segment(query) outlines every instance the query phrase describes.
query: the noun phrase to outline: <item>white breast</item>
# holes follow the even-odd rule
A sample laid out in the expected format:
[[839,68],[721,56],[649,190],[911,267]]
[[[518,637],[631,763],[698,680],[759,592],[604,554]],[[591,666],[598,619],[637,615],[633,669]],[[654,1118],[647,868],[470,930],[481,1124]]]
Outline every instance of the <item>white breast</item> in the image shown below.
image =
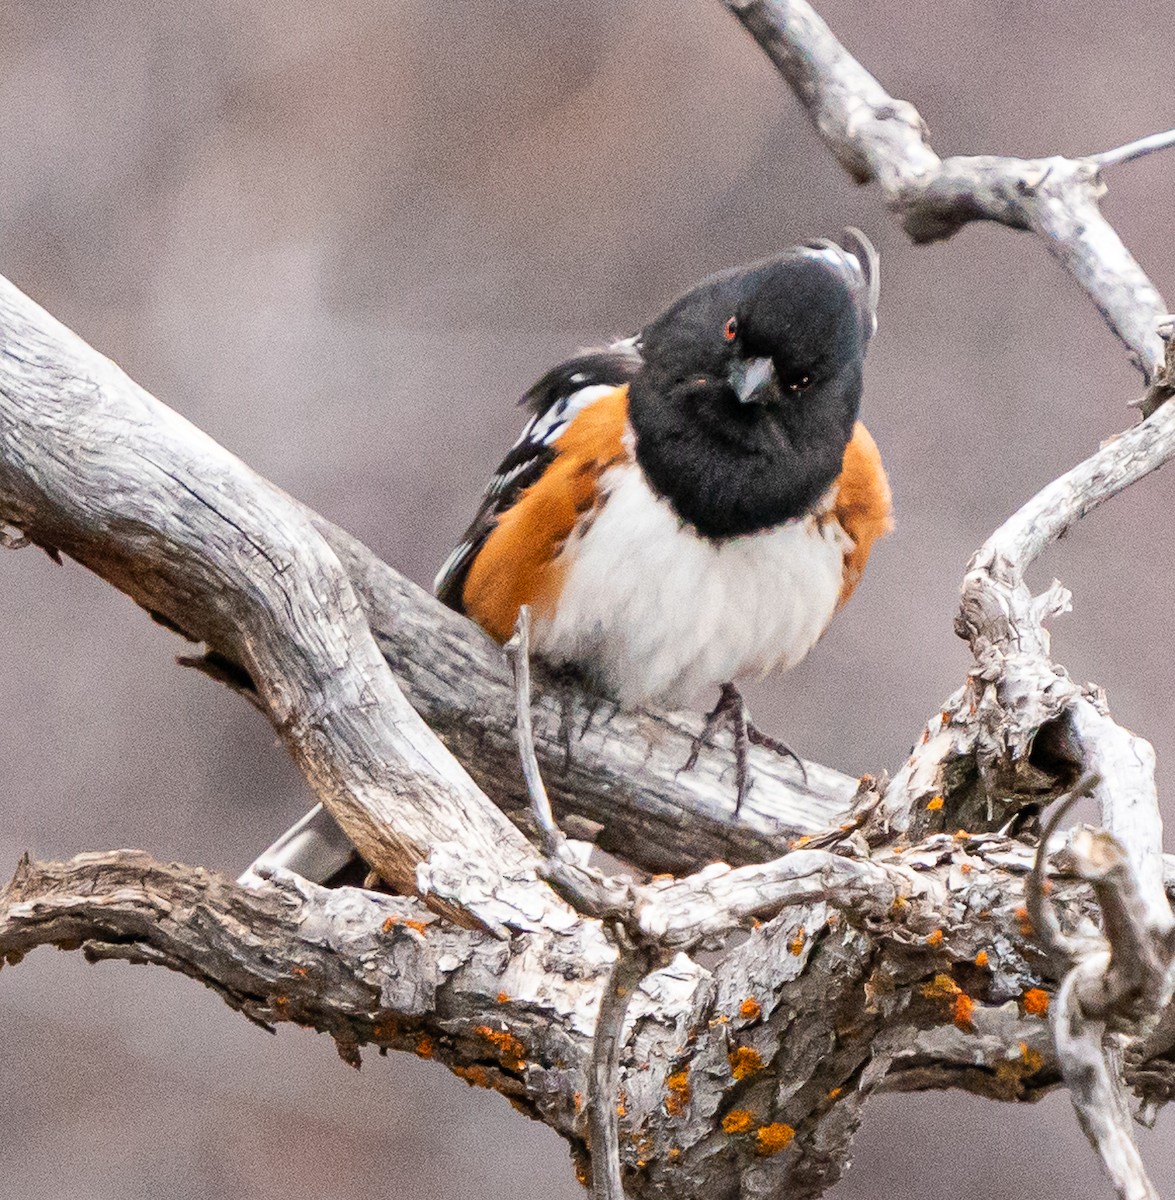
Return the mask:
[[570,564],[556,612],[552,619],[535,622],[535,648],[551,661],[577,663],[589,669],[625,706],[651,703],[684,706],[706,687],[796,665],[815,643],[834,613],[842,584],[844,555],[851,544],[836,521],[805,518],[768,531],[716,542],[701,537],[677,517],[667,502],[653,494],[635,463],[609,469],[600,482],[605,501],[593,521],[573,535],[564,550]]

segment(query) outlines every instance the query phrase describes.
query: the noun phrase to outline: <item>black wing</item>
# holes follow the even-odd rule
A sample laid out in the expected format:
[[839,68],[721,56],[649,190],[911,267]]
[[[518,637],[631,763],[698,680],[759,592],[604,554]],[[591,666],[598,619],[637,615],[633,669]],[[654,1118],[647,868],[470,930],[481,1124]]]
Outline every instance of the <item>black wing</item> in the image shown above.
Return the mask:
[[486,487],[479,510],[460,542],[443,565],[434,582],[434,592],[441,601],[458,612],[463,612],[462,595],[469,568],[502,514],[510,508],[525,489],[537,481],[556,454],[555,443],[579,412],[614,388],[631,381],[643,363],[634,338],[566,361],[545,374],[522,398],[520,402],[534,414]]

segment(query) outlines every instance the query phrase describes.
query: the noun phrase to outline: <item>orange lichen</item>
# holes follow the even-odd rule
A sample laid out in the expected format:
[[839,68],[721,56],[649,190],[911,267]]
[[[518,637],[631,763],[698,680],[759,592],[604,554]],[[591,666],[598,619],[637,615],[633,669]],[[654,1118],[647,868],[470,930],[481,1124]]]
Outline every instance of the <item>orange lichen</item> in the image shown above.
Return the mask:
[[667,1095],[664,1104],[667,1114],[671,1116],[678,1116],[684,1111],[691,1098],[691,1088],[687,1070],[682,1070],[669,1076],[666,1081]]
[[928,802],[926,806],[928,811],[936,811],[941,810],[944,806],[945,801],[943,795],[934,795]]
[[709,1029],[728,1024],[731,1019],[725,1014],[719,1014],[718,1016],[709,1020],[708,1025]]
[[810,835],[803,835],[797,838],[789,840],[788,845],[788,850],[793,850],[802,848],[809,844],[812,839]]
[[1026,1074],[1033,1074],[1041,1070],[1044,1064],[1043,1056],[1039,1051],[1029,1048],[1026,1042],[1020,1042],[1021,1059],[1024,1065]]
[[424,1059],[429,1059],[433,1057],[434,1051],[434,1044],[432,1038],[427,1035],[421,1035],[418,1039],[414,1047],[416,1055]]
[[681,1156],[681,1149],[678,1147],[670,1147],[667,1153],[667,1156],[670,1161],[675,1161]]
[[749,996],[741,1002],[739,1009],[739,1013],[741,1017],[747,1020],[757,1020],[761,1015],[762,1009],[758,1001],[753,996]]
[[974,999],[961,990],[955,998],[953,1012],[953,1024],[962,1030],[967,1031],[973,1029],[973,1015],[975,1007]]
[[727,1055],[734,1079],[740,1081],[759,1071],[763,1068],[763,1062],[759,1053],[751,1047],[745,1046],[738,1046]]
[[908,900],[905,896],[899,895],[894,898],[891,904],[890,909],[891,913],[895,914],[899,913],[908,906]]
[[425,922],[419,920],[403,917],[397,914],[392,914],[386,918],[382,925],[383,933],[390,933],[398,925],[402,925],[422,935],[425,933],[427,926]]
[[974,961],[975,966],[981,968],[986,968],[989,963],[988,953],[982,949],[977,952]]
[[926,937],[926,944],[932,948],[936,949],[942,946],[944,939],[944,935],[942,929],[935,929]]
[[806,929],[801,925],[788,945],[789,952],[794,956],[799,956],[802,952],[806,942]]
[[582,1092],[576,1091],[573,1095],[573,1102],[575,1111],[577,1114],[582,1112],[584,1099]]
[[276,995],[271,998],[271,1003],[272,1007],[280,1011],[287,1009],[289,1005],[289,998],[284,995]]
[[675,876],[670,873],[658,873],[651,876],[651,882],[665,882],[674,880]]
[[521,1041],[505,1030],[495,1030],[485,1024],[476,1028],[474,1032],[496,1048],[500,1064],[508,1070],[520,1070],[524,1064],[525,1047]]
[[920,990],[923,997],[928,999],[953,1001],[963,991],[949,974],[940,973],[935,975],[932,981],[922,986]]
[[1025,991],[1022,996],[1022,1001],[1026,1015],[1044,1017],[1048,1013],[1050,997],[1046,991],[1040,988],[1032,988]]
[[756,1135],[758,1143],[758,1153],[764,1156],[770,1156],[785,1150],[795,1137],[795,1131],[791,1126],[783,1123],[771,1123],[760,1127]]
[[624,1118],[627,1114],[627,1110],[625,1100],[622,1098],[616,1105],[615,1111],[618,1118]]
[[483,1067],[474,1065],[472,1066],[452,1066],[453,1073],[464,1080],[471,1086],[489,1089],[494,1086],[488,1071]]
[[972,869],[972,865],[967,863],[963,863],[959,865],[960,872],[965,875],[971,873]]
[[753,1127],[754,1119],[749,1111],[741,1109],[734,1109],[725,1116],[722,1121],[722,1130],[728,1134],[739,1134],[747,1132]]
[[1019,929],[1022,936],[1027,937],[1033,936],[1034,932],[1034,927],[1026,907],[1022,906],[1015,910],[1014,915],[1019,925]]
[[1024,1079],[1039,1072],[1044,1067],[1044,1057],[1039,1051],[1030,1048],[1023,1040],[1019,1045],[1019,1056],[1003,1060],[995,1065],[995,1075],[1000,1091],[1006,1098],[1014,1099],[1024,1095]]
[[308,968],[301,966],[295,966],[291,968],[290,974],[296,977],[303,978],[308,975]]
[[509,996],[504,991],[500,991],[497,996],[497,1002],[500,1004],[504,1004],[508,1002]]
[[826,1093],[826,1100],[831,1102],[836,1100],[843,1093],[843,1088],[839,1087],[835,1087]]

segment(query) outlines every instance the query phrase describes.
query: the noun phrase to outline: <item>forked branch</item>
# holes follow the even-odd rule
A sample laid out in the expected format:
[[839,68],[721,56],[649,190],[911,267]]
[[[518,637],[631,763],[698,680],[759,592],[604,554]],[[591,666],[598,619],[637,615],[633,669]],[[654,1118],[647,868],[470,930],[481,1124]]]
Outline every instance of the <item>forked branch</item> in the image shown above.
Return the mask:
[[[566,1136],[579,1157],[596,1150],[597,1196],[819,1195],[841,1174],[864,1100],[876,1088],[966,1087],[992,1098],[1030,1099],[1063,1079],[1122,1196],[1151,1195],[1126,1122],[1125,1086],[1155,1105],[1175,1092],[1171,919],[1151,747],[1112,721],[1099,694],[1078,688],[1052,660],[1044,621],[1069,603],[1059,584],[1034,597],[1025,576],[1037,554],[1076,520],[1175,454],[1174,365],[1164,353],[1161,297],[1098,210],[1103,170],[1173,143],[1169,134],[1082,159],[938,158],[915,108],[888,95],[802,0],[724,0],[776,62],[841,162],[860,180],[875,180],[915,241],[934,240],[980,218],[1035,232],[1080,283],[1145,371],[1147,418],[1031,499],[980,549],[965,578],[959,626],[976,660],[963,686],[932,718],[893,781],[868,786],[868,822],[849,820],[858,781],[810,763],[806,789],[764,755],[742,820],[734,821],[731,755],[708,753],[690,775],[679,774],[699,722],[669,714],[600,714],[538,672],[533,707],[525,652],[512,688],[497,648],[328,523],[300,507],[145,393],[9,285],[0,283],[0,541],[66,551],[209,649],[212,664],[262,703],[317,792],[399,897],[346,888],[331,892],[279,871],[246,888],[125,853],[22,866],[0,898],[0,955],[12,961],[38,944],[84,944],[89,955],[156,963],[202,978],[255,1021],[300,1020],[331,1033],[350,1062],[364,1043],[413,1049],[513,1098]],[[1032,813],[1089,771],[1107,834],[1078,833],[1033,876]],[[594,871],[558,823],[650,869],[682,876],[611,878]],[[502,816],[533,808],[541,854]],[[723,948],[711,969],[689,955],[699,947]],[[515,762],[516,719],[525,771]]]

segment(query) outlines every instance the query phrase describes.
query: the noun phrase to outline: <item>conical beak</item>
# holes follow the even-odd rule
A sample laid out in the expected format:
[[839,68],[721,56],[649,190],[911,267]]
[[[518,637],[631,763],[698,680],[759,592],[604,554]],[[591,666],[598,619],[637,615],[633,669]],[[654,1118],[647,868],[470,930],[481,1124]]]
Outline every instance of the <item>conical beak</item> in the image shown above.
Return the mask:
[[779,395],[778,382],[772,359],[768,357],[754,357],[747,359],[736,360],[729,369],[728,377],[731,385],[741,403],[762,403]]

